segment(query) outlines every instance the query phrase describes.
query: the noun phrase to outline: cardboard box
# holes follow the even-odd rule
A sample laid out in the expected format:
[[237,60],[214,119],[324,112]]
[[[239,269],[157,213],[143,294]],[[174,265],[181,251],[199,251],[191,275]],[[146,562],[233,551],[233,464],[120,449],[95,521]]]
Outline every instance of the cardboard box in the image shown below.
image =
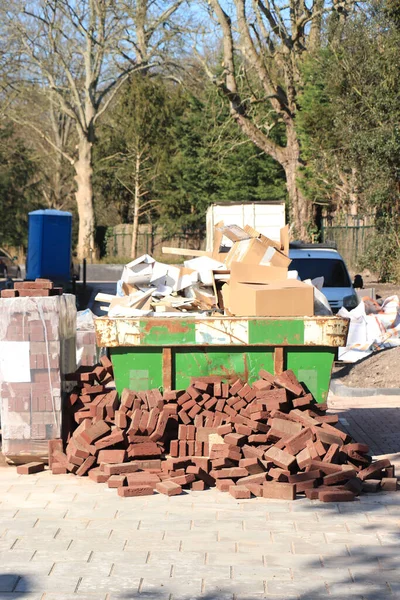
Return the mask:
[[263,259],[261,262],[264,264],[268,264],[272,266],[279,267],[284,267],[288,268],[292,260],[286,255],[275,248],[270,246],[267,250]]
[[229,281],[243,283],[268,283],[274,281],[286,281],[288,274],[287,268],[283,267],[277,267],[262,265],[252,265],[250,266],[246,264],[238,262],[233,262],[231,265],[231,277]]
[[287,280],[265,284],[259,284],[231,282],[229,286],[229,295],[224,296],[224,301],[228,299],[228,309],[233,315],[240,316],[263,316],[280,317],[313,316],[314,312],[314,288],[311,286],[296,280]]
[[225,258],[225,264],[227,268],[230,268],[232,262],[241,262],[247,264],[252,264],[256,265],[261,263],[265,257],[268,248],[258,239],[254,238],[250,238],[245,240],[235,242]]

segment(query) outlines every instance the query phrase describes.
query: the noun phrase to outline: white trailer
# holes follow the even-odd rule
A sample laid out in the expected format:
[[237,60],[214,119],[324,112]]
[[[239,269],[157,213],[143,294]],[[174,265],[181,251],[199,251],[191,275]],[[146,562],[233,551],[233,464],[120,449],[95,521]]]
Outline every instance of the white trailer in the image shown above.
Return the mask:
[[[259,202],[240,203],[236,202],[226,202],[228,203],[213,204],[208,208],[206,216],[206,250],[210,252],[213,250],[213,246],[214,226],[223,220],[224,225],[238,225],[243,228],[245,225],[249,225],[267,237],[275,241],[280,241],[280,229],[285,226],[285,203]],[[233,243],[224,236],[223,241],[223,246],[231,246]]]

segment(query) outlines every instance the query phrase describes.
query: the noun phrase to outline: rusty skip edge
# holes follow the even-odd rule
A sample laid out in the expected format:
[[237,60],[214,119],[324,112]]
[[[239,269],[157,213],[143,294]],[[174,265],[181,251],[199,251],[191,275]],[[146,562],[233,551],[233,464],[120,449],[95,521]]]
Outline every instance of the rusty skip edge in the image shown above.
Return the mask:
[[[232,339],[232,343],[212,342],[200,342],[179,340],[177,343],[163,344],[167,346],[210,346],[214,345],[225,346],[235,345],[250,346],[316,346],[337,347],[346,346],[350,320],[342,317],[330,316],[328,317],[314,317],[294,318],[290,320],[304,321],[305,327],[305,336],[304,343],[291,344],[284,340],[276,343],[262,342],[258,340],[254,343],[245,341],[239,342],[227,332],[226,325],[244,320],[239,317],[210,317],[202,319],[187,316],[182,323],[182,318],[177,319],[145,318],[137,319],[101,317],[95,320],[96,343],[100,347],[162,346],[162,344],[152,343],[143,343],[143,323],[145,332],[149,333],[153,327],[165,327],[167,333],[184,335],[188,330],[188,325],[212,324],[217,321],[226,323],[223,333]],[[278,321],[276,317],[254,317],[246,319],[246,321]],[[282,321],[289,320],[282,317]]]

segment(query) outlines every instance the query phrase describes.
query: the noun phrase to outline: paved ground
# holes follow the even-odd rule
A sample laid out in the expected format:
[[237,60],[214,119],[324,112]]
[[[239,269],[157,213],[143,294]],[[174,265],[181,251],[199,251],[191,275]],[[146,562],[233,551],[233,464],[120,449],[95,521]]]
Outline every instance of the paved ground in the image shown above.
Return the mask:
[[398,453],[400,458],[400,396],[382,396],[351,398],[347,397],[337,397],[330,393],[329,400],[330,411],[338,413],[341,426],[359,442],[363,442],[369,444],[372,454],[376,456]]
[[400,493],[369,495],[352,504],[330,505],[304,500],[290,502],[259,499],[239,501],[215,490],[187,494],[169,499],[160,495],[139,499],[123,499],[104,485],[71,476],[53,476],[47,472],[34,476],[18,476],[14,468],[0,468],[0,599],[63,600],[74,598],[98,600],[117,600],[139,598],[146,600],[213,598],[247,599],[268,598],[277,600],[327,598],[343,599],[364,598],[379,600],[400,597],[400,570],[398,566],[400,511]]
[[[238,501],[216,490],[189,493],[170,499],[160,495],[144,498],[121,499],[104,485],[70,475],[54,476],[47,472],[34,476],[18,476],[13,467],[0,467],[0,599],[59,600],[114,600],[141,599],[145,600],[216,599],[252,600],[263,598],[274,600],[355,599],[387,600],[400,597],[400,569],[398,565],[400,542],[400,492],[365,495],[354,503],[330,505],[304,499],[291,502],[257,499]],[[398,413],[394,404],[400,399],[343,399],[330,397],[330,405],[339,411],[342,425],[360,440],[368,441],[381,454],[388,448],[387,435],[398,435]],[[390,448],[398,453],[393,456],[400,468],[400,437],[390,437]]]

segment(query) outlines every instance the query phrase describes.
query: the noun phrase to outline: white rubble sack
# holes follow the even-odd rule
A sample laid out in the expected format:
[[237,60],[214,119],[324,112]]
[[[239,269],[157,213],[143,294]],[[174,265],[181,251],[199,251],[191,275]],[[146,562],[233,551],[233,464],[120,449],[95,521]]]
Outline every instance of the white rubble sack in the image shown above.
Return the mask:
[[338,316],[350,318],[350,326],[346,348],[339,348],[339,359],[348,362],[354,363],[368,356],[375,351],[400,345],[400,305],[398,296],[394,295],[387,298],[383,303],[380,311],[374,314],[367,314],[365,302],[361,302],[355,309],[348,311],[344,308],[339,309]]

